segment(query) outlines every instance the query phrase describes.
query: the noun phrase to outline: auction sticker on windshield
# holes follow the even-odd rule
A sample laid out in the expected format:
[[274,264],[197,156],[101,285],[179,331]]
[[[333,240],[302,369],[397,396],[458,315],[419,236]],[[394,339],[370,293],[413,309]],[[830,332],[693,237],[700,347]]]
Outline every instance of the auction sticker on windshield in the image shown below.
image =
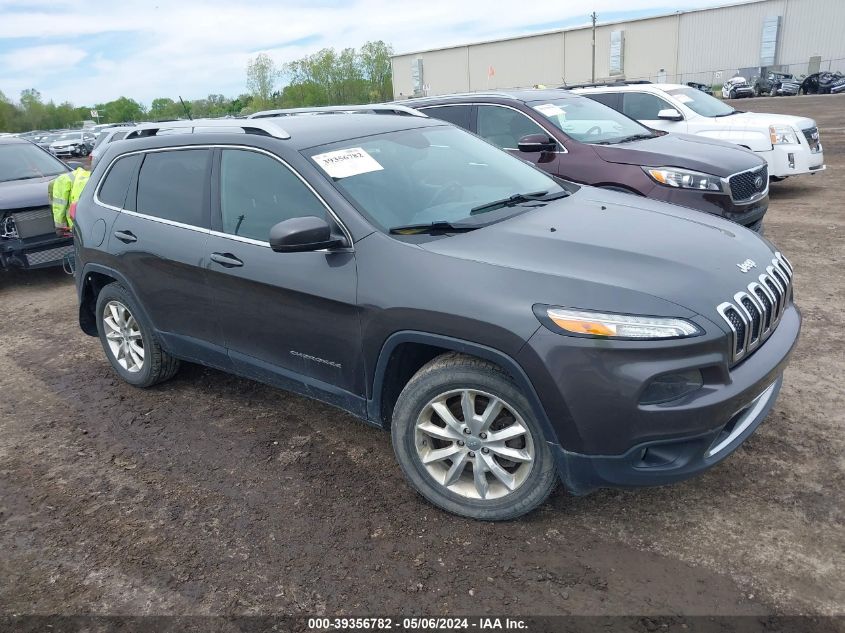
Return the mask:
[[565,111],[560,107],[554,104],[542,104],[540,105],[534,106],[534,109],[538,111],[548,117],[561,116],[562,114],[565,118]]
[[339,179],[384,169],[368,152],[361,148],[348,148],[316,155],[312,157],[322,169],[331,177]]

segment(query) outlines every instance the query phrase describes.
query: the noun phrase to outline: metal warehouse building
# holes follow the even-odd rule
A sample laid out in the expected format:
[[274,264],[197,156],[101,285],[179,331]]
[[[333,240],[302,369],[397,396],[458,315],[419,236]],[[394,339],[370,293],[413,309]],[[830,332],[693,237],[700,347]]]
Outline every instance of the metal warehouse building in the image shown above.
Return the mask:
[[[739,73],[749,78],[763,67],[772,67],[798,75],[826,70],[845,70],[845,0],[752,0],[735,4],[613,23],[599,23],[596,28],[595,79],[645,79],[664,82],[717,84]],[[511,38],[395,55],[392,59],[394,98],[503,88],[526,87],[539,84],[551,87],[590,81],[592,74],[592,29],[590,25]]]

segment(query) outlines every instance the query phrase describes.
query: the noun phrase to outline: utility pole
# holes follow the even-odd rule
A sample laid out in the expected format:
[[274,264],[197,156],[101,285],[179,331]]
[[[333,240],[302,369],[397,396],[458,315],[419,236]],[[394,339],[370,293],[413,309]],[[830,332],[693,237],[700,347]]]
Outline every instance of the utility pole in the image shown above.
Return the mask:
[[596,46],[596,27],[597,15],[594,10],[590,16],[592,23],[592,67],[591,82],[595,84],[595,68]]

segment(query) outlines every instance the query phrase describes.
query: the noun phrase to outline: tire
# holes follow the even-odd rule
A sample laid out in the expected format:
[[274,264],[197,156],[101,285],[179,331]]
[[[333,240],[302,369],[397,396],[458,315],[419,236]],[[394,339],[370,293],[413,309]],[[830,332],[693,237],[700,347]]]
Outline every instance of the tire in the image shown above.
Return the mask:
[[777,88],[773,85],[770,91],[770,96],[772,97],[776,97],[777,95]]
[[[394,409],[391,432],[394,450],[399,464],[410,483],[420,494],[437,507],[461,516],[488,521],[513,519],[531,511],[546,500],[558,482],[554,460],[541,427],[534,416],[528,399],[507,374],[491,363],[462,354],[450,353],[436,358],[420,369],[409,381],[399,396]],[[477,418],[471,432],[464,423],[463,404],[470,401]],[[505,431],[511,439],[497,441],[489,438]],[[457,458],[430,459],[439,451],[439,455],[450,454]],[[487,425],[478,411],[491,413]],[[438,411],[450,416],[452,427]],[[502,457],[502,453],[515,458],[514,462]],[[479,478],[475,465],[482,465]],[[450,484],[445,483],[456,473]],[[503,405],[499,410],[496,401]]]
[[95,315],[99,337],[106,356],[114,369],[125,382],[140,388],[146,388],[169,379],[176,375],[180,361],[163,350],[150,325],[146,321],[135,300],[125,288],[116,282],[103,287],[97,298]]
[[88,148],[87,147],[83,147],[80,151],[81,156],[83,157],[88,156],[88,155],[90,152]]
[[761,91],[759,85],[755,85],[753,91],[754,97],[760,97],[761,95]]
[[729,99],[736,99],[736,91],[734,90],[730,90],[729,95]]

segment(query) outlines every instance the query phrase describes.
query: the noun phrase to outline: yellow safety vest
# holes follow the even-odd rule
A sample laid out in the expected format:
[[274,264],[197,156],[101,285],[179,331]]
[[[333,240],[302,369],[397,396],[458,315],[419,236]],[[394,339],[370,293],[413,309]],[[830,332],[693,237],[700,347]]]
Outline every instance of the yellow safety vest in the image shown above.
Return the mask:
[[59,228],[72,228],[75,211],[75,204],[78,200],[91,173],[80,167],[70,173],[63,173],[54,180],[50,191],[52,212],[55,226]]

